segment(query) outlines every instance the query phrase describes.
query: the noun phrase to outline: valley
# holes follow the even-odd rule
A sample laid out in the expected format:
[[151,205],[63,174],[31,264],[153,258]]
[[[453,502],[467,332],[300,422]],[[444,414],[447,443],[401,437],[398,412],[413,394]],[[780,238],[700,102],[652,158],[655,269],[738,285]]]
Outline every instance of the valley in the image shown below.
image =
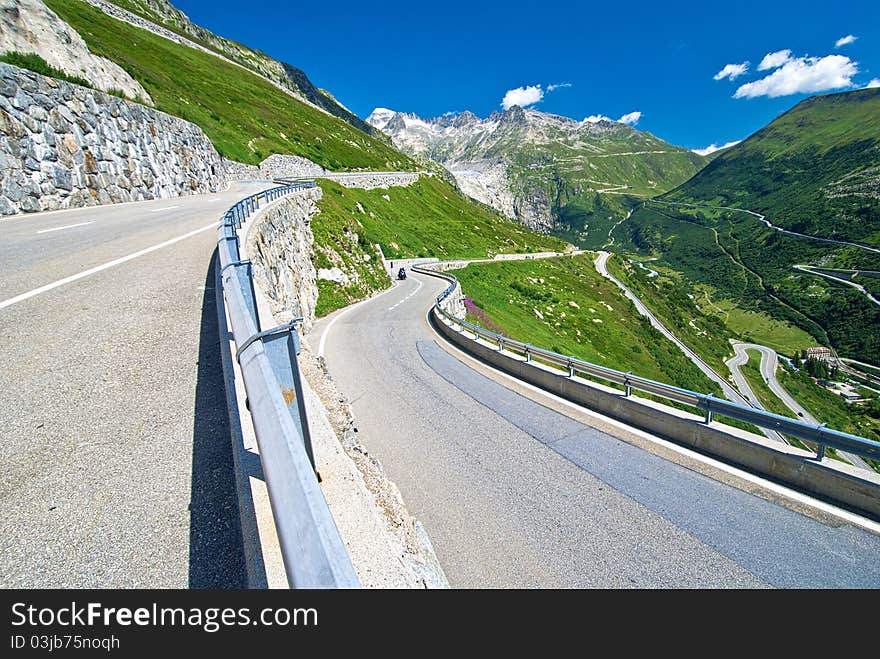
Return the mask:
[[468,111],[429,119],[382,108],[374,110],[366,122],[388,134],[395,146],[413,157],[429,158],[450,171],[459,187],[467,194],[531,228],[555,234],[583,248],[599,248],[612,225],[641,199],[662,194],[688,179],[708,161],[704,157],[622,123],[603,118],[578,120],[515,106],[482,119]]

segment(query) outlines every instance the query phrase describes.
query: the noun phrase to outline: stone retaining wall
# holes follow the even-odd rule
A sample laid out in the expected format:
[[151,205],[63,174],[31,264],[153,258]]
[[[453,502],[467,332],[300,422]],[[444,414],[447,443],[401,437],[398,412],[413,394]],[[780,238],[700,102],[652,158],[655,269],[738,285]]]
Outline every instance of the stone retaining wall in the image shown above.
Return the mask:
[[327,174],[325,177],[334,181],[345,187],[369,189],[380,188],[386,189],[394,186],[407,187],[419,179],[420,174],[416,172],[366,172],[362,173],[355,173]]
[[171,197],[217,191],[226,183],[224,164],[208,138],[198,126],[159,111],[97,91],[0,63],[0,215]]

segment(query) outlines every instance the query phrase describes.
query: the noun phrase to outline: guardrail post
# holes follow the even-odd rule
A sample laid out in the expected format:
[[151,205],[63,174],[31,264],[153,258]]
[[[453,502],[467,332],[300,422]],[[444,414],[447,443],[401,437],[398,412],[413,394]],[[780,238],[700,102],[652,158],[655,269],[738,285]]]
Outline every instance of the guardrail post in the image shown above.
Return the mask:
[[567,366],[568,366],[569,376],[573,378],[575,375],[575,370],[574,366],[573,361],[570,357]]
[[[293,421],[300,433],[304,448],[313,470],[320,480],[316,467],[307,417],[303,390],[297,357],[301,347],[299,336],[295,328],[296,324],[302,322],[303,318],[296,318],[283,325],[263,331],[259,331],[245,341],[237,351],[237,357],[256,341],[261,341],[270,365],[281,389],[281,393]],[[296,413],[291,409],[295,403]]]
[[526,362],[531,362],[532,357],[531,354],[531,346],[527,345],[525,349],[525,354]]
[[706,396],[706,403],[707,407],[705,417],[705,422],[707,425],[712,423],[713,419],[713,411],[710,406],[713,396],[711,393]]
[[818,427],[818,431],[819,441],[817,447],[816,455],[816,459],[820,461],[825,457],[827,446],[822,440],[821,442],[822,434],[822,429],[827,427],[827,422],[822,422]]
[[504,343],[503,339],[500,338],[498,339],[499,351],[503,351],[504,347]]
[[632,375],[632,372],[627,372],[624,379],[625,389],[625,397],[631,396],[632,392],[632,387],[629,383],[629,376]]
[[260,320],[257,306],[255,290],[253,278],[253,266],[251,260],[234,261],[226,265],[221,272],[221,279],[225,270],[232,267],[235,271],[233,275],[237,278],[241,290],[249,292],[249,296],[245,295],[245,301],[249,311],[253,319],[257,332],[260,332]]

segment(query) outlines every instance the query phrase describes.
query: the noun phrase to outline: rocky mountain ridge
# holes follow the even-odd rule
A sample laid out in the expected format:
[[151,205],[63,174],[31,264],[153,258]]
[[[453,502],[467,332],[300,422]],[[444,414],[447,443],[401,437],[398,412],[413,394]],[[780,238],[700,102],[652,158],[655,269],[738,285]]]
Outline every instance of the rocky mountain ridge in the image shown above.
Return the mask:
[[703,165],[705,158],[625,124],[605,119],[578,120],[516,106],[483,119],[471,112],[450,113],[431,119],[378,107],[365,121],[390,136],[394,145],[408,155],[430,158],[447,168],[465,193],[534,229],[580,235],[582,243],[593,244],[612,218],[625,215],[629,197],[640,198],[662,193],[685,181]]

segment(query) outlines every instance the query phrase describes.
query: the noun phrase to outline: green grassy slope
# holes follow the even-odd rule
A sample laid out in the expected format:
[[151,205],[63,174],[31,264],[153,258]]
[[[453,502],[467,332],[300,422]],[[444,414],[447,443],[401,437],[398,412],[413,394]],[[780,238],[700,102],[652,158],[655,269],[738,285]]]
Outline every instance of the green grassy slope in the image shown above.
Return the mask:
[[349,274],[351,282],[346,286],[327,281],[319,281],[319,316],[351,303],[387,286],[389,282],[373,244],[379,244],[388,259],[426,257],[445,259],[468,258],[486,258],[488,254],[518,252],[563,251],[567,245],[558,239],[533,232],[519,224],[505,219],[465,198],[448,183],[435,177],[424,176],[410,186],[368,190],[346,188],[331,181],[320,181],[324,195],[319,204],[320,212],[311,222],[316,244],[315,266],[319,268],[339,267]]
[[272,58],[268,55],[239,43],[216,35],[190,21],[184,13],[165,0],[112,0],[113,4],[125,9],[226,57],[298,93],[327,111],[366,133],[382,139],[381,133],[377,131],[336,101],[330,93],[316,87],[301,70]]
[[661,274],[649,278],[646,273],[619,256],[613,256],[608,262],[609,272],[628,287],[636,296],[648,305],[661,322],[681,340],[698,354],[719,373],[727,374],[725,361],[734,354],[728,338],[743,338],[732,332],[717,315],[704,308],[703,302],[698,296],[674,270],[665,268],[662,261],[654,261],[647,265]]
[[557,238],[539,234],[472,203],[447,183],[435,177],[424,176],[410,186],[368,190],[346,188],[330,181],[320,182],[325,195],[319,204],[321,210],[320,223],[330,218],[363,226],[369,242],[380,244],[387,258],[437,257],[442,260],[461,258],[486,258],[487,254],[565,250],[566,244]]
[[[574,257],[471,265],[454,273],[460,279],[465,296],[496,325],[490,328],[516,339],[599,364],[690,389],[721,395],[719,388],[709,380],[669,341],[653,328],[614,284],[597,273],[593,264],[594,254]],[[480,322],[479,313],[472,312],[472,320]]]
[[210,54],[180,45],[112,18],[80,0],[49,0],[45,3],[82,36],[91,51],[115,61],[144,86],[159,109],[197,124],[205,131],[221,154],[234,160],[255,164],[274,153],[302,155],[332,170],[361,168],[368,169],[408,170],[414,168],[412,161],[384,143],[365,134],[345,122],[298,101],[257,76]]
[[813,97],[802,102],[741,143],[722,153],[691,179],[665,196],[666,200],[689,201],[749,209],[766,215],[771,222],[787,229],[811,235],[865,242],[880,245],[880,88]]
[[[880,363],[880,309],[855,289],[792,268],[796,263],[821,265],[831,259],[864,262],[873,258],[857,248],[839,248],[787,235],[771,230],[747,214],[676,207],[645,207],[638,210],[615,233],[623,247],[644,255],[656,256],[658,265],[681,272],[688,286],[708,286],[724,307],[729,302],[745,312],[764,314],[799,328],[813,337],[814,343],[833,346],[841,355],[873,363]],[[745,330],[741,325],[730,324],[729,329]],[[661,298],[654,298],[659,307],[667,304]]]
[[778,375],[780,383],[792,396],[812,414],[833,428],[880,442],[880,402],[876,401],[868,405],[857,405],[848,403],[839,396],[815,383],[804,370],[793,372],[786,368],[781,368]]

